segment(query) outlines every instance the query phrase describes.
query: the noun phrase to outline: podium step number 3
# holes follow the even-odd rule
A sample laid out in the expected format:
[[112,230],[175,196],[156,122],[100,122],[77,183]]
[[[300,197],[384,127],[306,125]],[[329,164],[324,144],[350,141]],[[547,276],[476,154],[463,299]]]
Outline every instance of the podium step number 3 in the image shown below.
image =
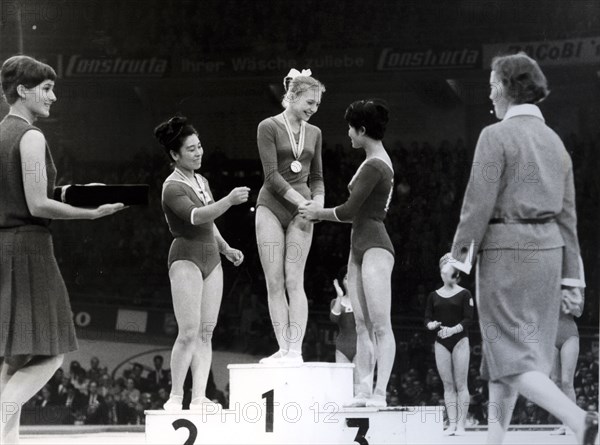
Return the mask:
[[436,443],[442,435],[442,408],[438,406],[423,407],[363,408],[346,408],[342,406],[352,398],[352,365],[324,363],[306,363],[301,367],[270,367],[262,365],[230,365],[230,409],[216,409],[213,405],[204,411],[185,410],[172,412],[154,410],[146,411],[146,444],[199,445],[212,444],[233,445],[237,444],[252,445],[288,444],[301,445],[343,445],[426,444]]
[[[188,430],[188,437],[182,445],[194,445],[198,443],[204,443],[204,441],[197,442],[199,432],[198,428],[194,422],[186,418],[180,418],[172,422],[172,426],[175,431],[183,428]],[[368,441],[366,440],[365,436],[369,428],[369,417],[359,418],[353,417],[345,419],[347,428],[357,428],[358,430],[354,439],[355,442],[361,445],[368,445]],[[266,400],[265,433],[273,433],[274,425],[274,389],[262,395]],[[329,414],[330,423],[337,423],[337,420],[333,419],[333,413]],[[201,413],[200,418],[204,417]]]
[[159,411],[147,411],[146,440],[147,444],[179,444],[184,445],[217,444],[355,444],[363,445],[386,444],[430,443],[442,430],[442,413],[440,407],[402,407],[380,409],[372,408],[343,408],[332,402],[322,410],[315,404],[305,413],[298,404],[286,403],[279,411],[274,389],[262,394],[263,403],[212,412],[188,411],[173,412]]
[[[172,422],[172,427],[175,432],[181,429],[186,429],[188,432],[188,437],[181,445],[192,445],[206,443],[214,443],[212,438],[207,442],[199,437],[199,428],[196,423],[200,423],[200,429],[208,421],[208,417],[216,415],[219,413],[205,413],[190,411],[181,411],[181,413],[168,413],[164,411],[153,411],[147,413],[154,416],[158,413],[179,416],[184,415],[186,418],[178,418]],[[349,417],[345,419],[345,424],[347,428],[356,428],[357,430],[354,442],[360,445],[370,445],[365,436],[369,428],[369,417]],[[261,396],[265,400],[264,433],[274,433],[274,390],[270,390]],[[338,406],[334,403],[330,403],[330,410],[325,416],[323,422],[334,424],[338,424],[340,420],[335,417],[338,412]],[[223,428],[228,428],[227,423],[222,421],[227,417],[227,409],[220,415]],[[314,419],[315,423],[319,421],[319,413],[314,406]],[[291,420],[296,423],[301,419],[288,417],[288,421]],[[244,441],[238,443],[254,443],[254,441],[249,442],[247,436]],[[201,422],[189,420],[195,417]],[[301,410],[299,406],[293,409]],[[286,428],[283,424],[281,427]]]

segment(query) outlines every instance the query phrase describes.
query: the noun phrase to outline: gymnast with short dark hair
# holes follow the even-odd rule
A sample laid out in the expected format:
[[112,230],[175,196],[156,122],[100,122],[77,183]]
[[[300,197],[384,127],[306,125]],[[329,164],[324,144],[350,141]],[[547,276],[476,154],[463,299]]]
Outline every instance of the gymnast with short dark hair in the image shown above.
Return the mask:
[[[384,223],[392,196],[394,172],[392,162],[382,142],[389,119],[389,111],[385,101],[377,99],[355,101],[346,109],[345,119],[348,124],[348,133],[353,149],[364,149],[366,157],[348,185],[350,194],[346,202],[334,208],[323,208],[318,202],[312,201],[299,207],[300,214],[308,220],[321,220],[352,223],[351,250],[348,266],[348,291],[354,312],[357,336],[357,347],[354,376],[354,398],[348,405],[356,407],[387,407],[387,386],[394,362],[396,346],[391,320],[391,276],[395,259],[394,249]],[[377,373],[376,383],[374,388],[375,369]]]

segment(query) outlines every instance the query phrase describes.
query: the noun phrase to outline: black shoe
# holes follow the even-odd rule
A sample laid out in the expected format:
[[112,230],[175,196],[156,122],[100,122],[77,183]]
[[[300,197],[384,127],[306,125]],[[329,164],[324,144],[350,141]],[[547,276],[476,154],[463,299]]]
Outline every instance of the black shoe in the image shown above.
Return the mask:
[[585,422],[585,426],[583,438],[583,445],[594,445],[598,432],[598,426],[599,422],[598,418],[598,414],[590,411],[586,415]]

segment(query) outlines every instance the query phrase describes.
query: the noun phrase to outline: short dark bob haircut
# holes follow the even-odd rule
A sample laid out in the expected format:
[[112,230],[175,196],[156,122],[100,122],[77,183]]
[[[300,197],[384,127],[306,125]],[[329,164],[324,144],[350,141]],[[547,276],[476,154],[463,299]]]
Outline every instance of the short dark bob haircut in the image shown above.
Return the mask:
[[540,102],[548,96],[547,80],[536,61],[523,52],[512,55],[499,56],[492,59],[491,68],[506,89],[506,94],[508,98],[512,100],[514,104],[535,104]]
[[14,104],[19,98],[17,88],[20,84],[29,89],[33,88],[46,80],[50,80],[55,81],[57,76],[55,70],[50,66],[31,57],[24,55],[17,55],[9,58],[4,62],[0,70],[0,81],[6,102],[10,105]]
[[364,126],[366,135],[376,140],[382,140],[384,136],[387,124],[389,120],[389,112],[387,103],[383,100],[379,99],[368,99],[354,102],[346,109],[345,118],[349,125],[358,130]]

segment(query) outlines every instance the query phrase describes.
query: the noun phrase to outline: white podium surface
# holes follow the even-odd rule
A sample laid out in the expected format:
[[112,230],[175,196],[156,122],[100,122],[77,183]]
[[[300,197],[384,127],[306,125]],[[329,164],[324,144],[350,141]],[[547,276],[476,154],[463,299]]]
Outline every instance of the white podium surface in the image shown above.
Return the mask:
[[441,407],[344,408],[343,404],[352,398],[352,376],[353,366],[329,363],[306,363],[299,367],[257,365],[230,365],[230,409],[199,411],[182,410],[177,412],[155,411],[146,411],[146,444],[228,444],[312,444],[426,444],[437,443],[442,435],[443,416]]
[[277,403],[295,403],[301,406],[326,409],[325,405],[333,403],[341,406],[351,400],[353,396],[353,364],[343,364],[316,362],[309,362],[299,366],[267,366],[259,364],[233,364],[228,366],[230,377],[230,406],[233,407],[238,403],[242,404],[256,402],[258,396],[271,391],[277,392]]

